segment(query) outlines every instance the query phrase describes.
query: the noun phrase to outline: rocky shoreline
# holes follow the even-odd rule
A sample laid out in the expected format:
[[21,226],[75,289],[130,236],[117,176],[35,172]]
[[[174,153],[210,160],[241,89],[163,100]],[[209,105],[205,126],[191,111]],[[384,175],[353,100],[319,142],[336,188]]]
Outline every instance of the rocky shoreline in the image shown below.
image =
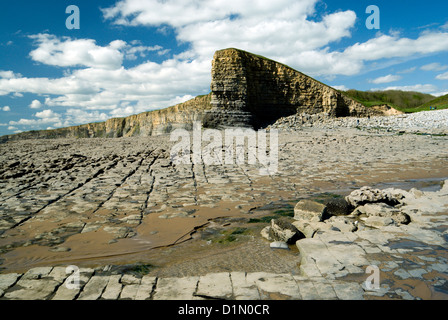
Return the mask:
[[[275,239],[296,244],[299,250],[300,273],[276,274],[261,272],[251,273],[235,271],[231,272],[211,273],[201,276],[177,278],[164,278],[141,274],[135,271],[112,270],[112,266],[94,269],[84,268],[78,271],[81,281],[78,288],[69,288],[72,279],[63,267],[35,268],[23,274],[0,274],[0,299],[13,300],[98,300],[199,300],[216,299],[239,300],[275,300],[279,299],[310,300],[356,300],[386,298],[391,299],[448,299],[448,228],[446,221],[448,210],[448,179],[441,190],[436,192],[423,192],[413,189],[408,192],[403,190],[374,190],[365,188],[352,192],[347,198],[347,202],[380,203],[395,201],[396,210],[410,219],[404,223],[373,223],[367,223],[370,217],[381,217],[382,209],[362,220],[366,222],[354,228],[343,230],[339,224],[329,223],[330,228],[320,226],[310,235],[301,234],[302,239],[290,242],[297,235],[290,232],[290,227],[273,222],[271,228],[280,226],[281,230],[275,233]],[[299,203],[295,210],[297,222],[305,220],[310,225],[322,223],[322,206]],[[369,279],[369,269],[379,271],[377,288]],[[298,223],[300,229],[305,230],[304,224]],[[332,206],[327,204],[326,210]]]
[[443,110],[438,110],[408,114],[404,114],[388,116],[377,116],[361,118],[355,117],[334,118],[325,113],[313,114],[312,115],[304,113],[282,118],[268,128],[274,129],[278,129],[290,131],[306,128],[328,129],[347,128],[356,128],[360,130],[381,131],[405,133],[425,134],[448,135],[448,109]]
[[[218,166],[189,165],[173,166],[169,159],[169,136],[122,139],[75,139],[20,141],[0,145],[0,279],[1,299],[17,299],[21,297],[54,298],[69,276],[63,272],[68,265],[78,265],[81,271],[83,287],[72,298],[84,297],[83,290],[101,287],[91,298],[100,298],[109,284],[121,288],[115,298],[129,299],[143,285],[144,298],[154,299],[158,286],[174,287],[174,283],[187,283],[192,297],[237,299],[242,289],[258,294],[259,299],[302,299],[403,298],[434,299],[446,295],[446,195],[446,182],[441,190],[425,191],[425,181],[436,182],[448,177],[448,139],[443,136],[418,135],[362,131],[347,128],[331,129],[306,128],[296,132],[279,132],[279,173],[273,176],[259,176],[260,166],[247,164]],[[317,194],[327,193],[345,196],[367,185],[383,191],[378,185],[390,183],[419,185],[418,190],[403,194],[407,203],[399,208],[389,202],[390,216],[375,215],[369,205],[353,219],[358,230],[344,230],[353,226],[344,220],[351,216],[337,216],[296,226],[306,236],[285,250],[270,249],[270,243],[260,236],[268,215],[294,215],[294,206],[302,200],[313,200]],[[366,268],[376,264],[382,272],[385,287],[372,293],[365,291]],[[216,282],[218,278],[232,284],[196,292],[199,283]],[[130,264],[140,269],[132,282],[121,267]],[[393,215],[399,209],[410,217],[410,224],[399,223]],[[264,209],[272,203],[282,203],[285,208]],[[186,297],[175,291],[168,297]]]

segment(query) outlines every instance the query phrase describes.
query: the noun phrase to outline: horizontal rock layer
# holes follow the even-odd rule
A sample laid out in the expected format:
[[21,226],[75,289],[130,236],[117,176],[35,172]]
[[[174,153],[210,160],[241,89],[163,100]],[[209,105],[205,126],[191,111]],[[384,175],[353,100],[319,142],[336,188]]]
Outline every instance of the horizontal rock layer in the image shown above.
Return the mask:
[[110,138],[140,136],[154,136],[169,133],[177,128],[191,129],[194,121],[202,121],[205,127],[219,128],[226,127],[251,127],[257,129],[275,123],[278,119],[300,113],[317,114],[324,113],[332,117],[358,116],[356,117],[379,115],[385,113],[380,109],[366,108],[361,104],[345,96],[340,92],[280,63],[238,49],[226,49],[217,52],[212,63],[212,74],[211,93],[163,110],[158,110],[128,117],[111,119],[105,122],[44,131],[34,131],[0,137],[0,143],[16,140],[55,138]]
[[211,108],[210,102],[211,94],[203,96],[199,96],[193,99],[166,109],[153,111],[127,117],[110,119],[105,122],[95,123],[51,130],[26,132],[18,134],[5,136],[0,137],[0,143],[4,143],[8,141],[31,139],[74,138],[114,138],[140,136],[155,136],[165,134],[179,128],[191,129],[193,125],[193,121],[201,120],[203,111]]
[[361,104],[345,96],[340,92],[308,76],[285,65],[263,57],[237,49],[225,49],[215,53],[212,65],[212,102],[213,110],[206,113],[205,125],[209,127],[246,126],[257,128],[264,127],[275,122],[280,118],[290,116],[294,114],[306,112],[310,114],[326,113],[333,117],[358,116],[369,116],[383,114],[383,110],[367,108]]

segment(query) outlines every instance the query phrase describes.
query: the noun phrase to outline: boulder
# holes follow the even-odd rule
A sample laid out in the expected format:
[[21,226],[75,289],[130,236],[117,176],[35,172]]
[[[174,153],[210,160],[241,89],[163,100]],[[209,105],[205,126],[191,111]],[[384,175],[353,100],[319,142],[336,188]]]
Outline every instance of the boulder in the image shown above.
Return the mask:
[[353,207],[358,207],[370,203],[385,203],[389,205],[395,205],[399,204],[401,199],[404,197],[402,193],[398,192],[392,192],[393,189],[382,190],[369,187],[366,186],[354,191],[348,196],[344,199]]
[[324,219],[326,214],[327,208],[325,205],[315,201],[309,200],[302,200],[297,203],[294,209],[294,220],[304,220],[314,222],[322,222]]
[[298,229],[298,230],[304,234],[306,238],[313,238],[315,234],[319,231],[326,231],[331,230],[332,226],[329,224],[322,222],[311,222],[304,220],[298,220],[291,223]]
[[338,198],[334,199],[331,199],[324,202],[324,204],[326,207],[326,214],[329,216],[342,216],[350,214],[351,210],[349,203],[343,198]]
[[393,219],[389,217],[371,216],[364,220],[364,223],[366,226],[375,227],[377,228],[386,226],[395,225],[396,223]]
[[305,235],[301,232],[291,223],[285,219],[279,218],[281,219],[275,219],[271,220],[270,233],[270,237],[275,241],[279,241],[284,242],[289,244],[293,244],[300,239],[305,238]]
[[325,221],[325,223],[331,225],[331,229],[333,230],[337,230],[343,232],[354,232],[358,230],[357,226],[354,221],[351,220],[344,217],[336,216],[334,216],[329,219]]
[[271,236],[271,228],[270,226],[266,226],[266,227],[262,229],[260,233],[262,237],[268,240],[269,241],[274,241],[274,240]]
[[413,188],[408,192],[416,199],[418,199],[424,196],[424,192],[421,191],[415,188]]
[[409,224],[411,221],[410,216],[400,210],[393,207],[389,205],[382,203],[376,203],[374,204],[368,204],[359,207],[355,210],[354,214],[364,214],[370,217],[377,217],[390,218],[394,220],[398,224]]

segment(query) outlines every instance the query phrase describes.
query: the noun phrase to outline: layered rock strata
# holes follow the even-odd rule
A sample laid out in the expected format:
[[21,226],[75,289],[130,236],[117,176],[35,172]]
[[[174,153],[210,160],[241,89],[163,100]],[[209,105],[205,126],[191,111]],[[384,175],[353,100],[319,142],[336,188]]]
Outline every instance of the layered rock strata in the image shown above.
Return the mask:
[[237,49],[225,49],[215,53],[212,65],[212,81],[211,88],[212,92],[211,103],[214,109],[206,112],[204,119],[205,126],[210,127],[243,126],[259,128],[269,125],[281,118],[300,113],[316,114],[323,113],[327,114],[331,117],[340,117],[353,116],[362,117],[383,114],[381,110],[370,109],[344,95],[338,91],[308,76],[285,65],[266,58]]
[[208,94],[209,95],[199,96],[184,103],[179,104],[169,108],[144,113],[123,118],[118,118],[110,119],[105,122],[96,123],[44,131],[33,131],[12,135],[0,137],[0,144],[9,141],[33,139],[72,138],[113,138],[143,136],[156,136],[169,133],[178,128],[189,129],[193,127],[193,122],[201,120],[204,111],[211,108],[210,101],[212,95]]
[[287,66],[269,59],[237,49],[227,49],[216,52],[212,65],[212,74],[211,93],[166,109],[143,113],[125,118],[111,119],[105,122],[44,131],[34,131],[0,137],[0,143],[15,140],[55,138],[110,138],[140,136],[155,136],[168,133],[178,128],[191,129],[194,121],[202,121],[204,127],[218,128],[229,127],[248,127],[257,129],[275,123],[278,119],[300,113],[315,114],[323,114],[332,117],[383,115],[383,111],[367,107],[345,96],[340,92],[305,75]]

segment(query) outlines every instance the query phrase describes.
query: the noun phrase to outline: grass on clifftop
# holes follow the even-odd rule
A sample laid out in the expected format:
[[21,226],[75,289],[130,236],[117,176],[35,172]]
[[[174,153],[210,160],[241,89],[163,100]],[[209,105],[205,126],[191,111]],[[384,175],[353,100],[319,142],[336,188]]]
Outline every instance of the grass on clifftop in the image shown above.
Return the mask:
[[[386,104],[402,112],[409,113],[429,110],[429,107],[435,105],[427,104],[432,101],[437,100],[433,95],[416,92],[411,92],[394,90],[382,91],[369,91],[347,90],[349,91],[342,92],[349,97],[361,103],[367,107]],[[448,98],[446,98],[445,103]]]

